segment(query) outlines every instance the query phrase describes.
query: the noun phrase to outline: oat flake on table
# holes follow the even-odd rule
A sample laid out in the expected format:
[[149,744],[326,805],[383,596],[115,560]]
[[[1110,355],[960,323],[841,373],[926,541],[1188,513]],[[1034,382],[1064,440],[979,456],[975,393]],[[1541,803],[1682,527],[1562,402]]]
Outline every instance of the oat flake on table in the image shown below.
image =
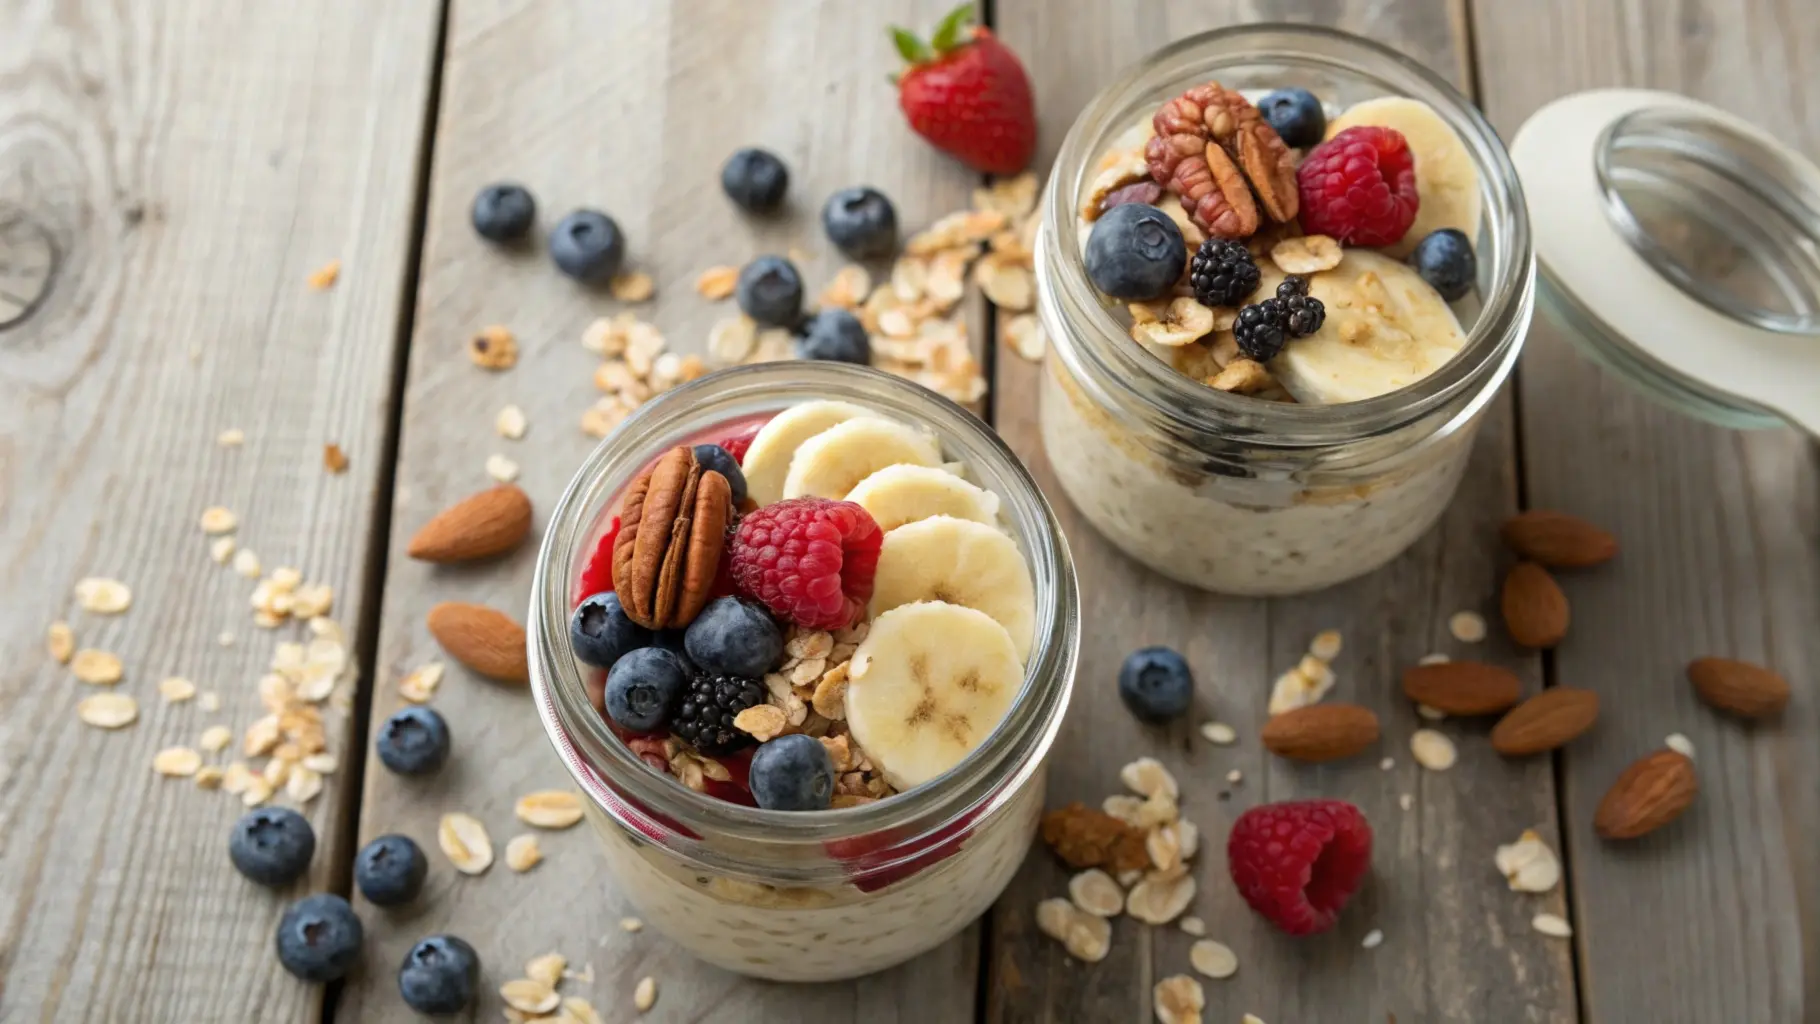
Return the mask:
[[75,652],[69,664],[71,672],[79,681],[93,685],[111,685],[119,682],[123,676],[123,666],[119,657],[109,652],[92,649],[83,649]]
[[77,703],[77,714],[81,721],[95,727],[109,730],[123,728],[136,720],[138,711],[137,702],[130,696],[118,693],[106,692],[85,698]]
[[73,590],[78,603],[84,610],[92,613],[112,615],[126,612],[132,603],[132,591],[126,584],[116,579],[100,577],[87,577],[78,581]]
[[460,813],[447,813],[440,818],[437,843],[456,869],[464,874],[477,875],[484,873],[494,861],[491,841],[483,824],[471,816]]
[[1457,749],[1453,741],[1443,733],[1429,729],[1419,729],[1411,735],[1410,744],[1412,755],[1421,766],[1432,771],[1444,771],[1450,769],[1457,761]]
[[51,623],[46,632],[46,651],[58,664],[68,664],[74,654],[76,641],[71,627],[65,622],[59,620]]
[[1238,970],[1238,961],[1235,953],[1225,944],[1209,939],[1203,939],[1190,946],[1190,963],[1196,971],[1206,976],[1216,979],[1222,979],[1232,976]]
[[1450,633],[1457,640],[1464,643],[1477,643],[1483,641],[1487,634],[1487,626],[1483,617],[1474,611],[1459,611],[1450,616],[1448,623]]
[[572,792],[564,790],[546,790],[528,793],[515,803],[514,814],[522,821],[535,827],[546,829],[566,829],[581,821],[583,811],[580,799]]
[[524,1013],[541,1016],[557,1009],[560,1004],[560,997],[549,984],[529,978],[506,981],[498,990],[507,1005]]
[[528,871],[542,861],[543,857],[539,841],[534,834],[526,833],[515,836],[507,843],[505,851],[505,862],[512,871],[520,873]]
[[653,977],[647,976],[639,981],[635,987],[633,999],[635,1008],[642,1013],[648,1011],[654,1006],[657,999],[657,983]]

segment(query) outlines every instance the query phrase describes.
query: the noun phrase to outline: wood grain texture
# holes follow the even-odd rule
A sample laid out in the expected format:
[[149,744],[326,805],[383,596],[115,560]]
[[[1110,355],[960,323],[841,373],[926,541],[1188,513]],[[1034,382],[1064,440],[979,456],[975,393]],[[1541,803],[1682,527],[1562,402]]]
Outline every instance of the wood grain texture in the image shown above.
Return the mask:
[[[316,1021],[323,990],[287,976],[271,954],[272,932],[285,901],[334,883],[346,842],[347,774],[336,774],[308,810],[321,842],[308,879],[279,894],[253,887],[230,868],[224,845],[239,801],[149,771],[155,750],[193,744],[209,723],[242,729],[262,712],[254,685],[280,636],[251,623],[247,580],[211,562],[197,517],[215,503],[238,512],[240,541],[272,566],[292,565],[336,587],[337,619],[357,622],[383,452],[417,177],[416,158],[438,9],[432,2],[227,5],[183,1],[125,4],[0,2],[0,223],[32,225],[59,260],[43,300],[0,336],[0,650],[0,1020]],[[117,652],[127,669],[119,689],[140,701],[138,724],[112,734],[79,725],[74,704],[91,692],[44,654],[44,628],[68,616],[81,643]],[[78,612],[69,587],[86,574],[122,577],[135,591],[131,611],[112,619]],[[159,701],[156,682],[180,674],[221,695],[221,711]],[[344,267],[333,291],[308,291],[306,275],[333,257]],[[353,462],[339,477],[321,469],[323,444],[338,442]],[[330,715],[330,749],[344,754],[352,742],[347,715]],[[0,290],[37,277],[36,263],[11,262]],[[40,259],[43,248],[0,245],[0,260]],[[218,431],[243,428],[244,447],[217,448]]]
[[[1811,737],[1820,719],[1820,638],[1820,462],[1811,441],[1789,432],[1737,433],[1710,427],[1655,405],[1577,354],[1561,333],[1538,319],[1520,370],[1527,502],[1586,515],[1617,534],[1623,550],[1614,564],[1566,579],[1575,625],[1552,661],[1559,681],[1600,691],[1604,709],[1597,742],[1576,745],[1561,760],[1585,1009],[1588,1020],[1810,1020],[1820,1011],[1819,794],[1813,784],[1820,758]],[[1753,0],[1741,3],[1511,5],[1480,1],[1474,6],[1485,107],[1507,136],[1539,105],[1570,91],[1599,86],[1647,86],[1693,95],[1760,123],[1811,157],[1820,157],[1820,130],[1812,84],[1820,69],[1820,10],[1809,4]],[[1621,768],[1678,730],[1694,741],[1703,794],[1686,817],[1656,835],[1623,847],[1602,843],[1592,833],[1593,809]],[[1795,698],[1779,723],[1748,725],[1717,716],[1698,702],[1683,673],[1687,661],[1706,654],[1739,657],[1775,666],[1795,686]]]
[[[1097,801],[1118,789],[1118,768],[1143,753],[1161,757],[1183,783],[1183,812],[1205,836],[1198,866],[1199,894],[1191,911],[1237,952],[1241,970],[1228,981],[1205,980],[1208,1021],[1236,1020],[1248,1011],[1267,1021],[1382,1020],[1389,1011],[1402,1021],[1567,1021],[1575,1018],[1574,985],[1566,945],[1531,934],[1527,921],[1540,909],[1560,911],[1564,897],[1511,894],[1490,862],[1495,848],[1529,827],[1554,836],[1555,794],[1547,761],[1504,762],[1483,739],[1490,723],[1442,725],[1459,743],[1460,763],[1447,774],[1426,774],[1410,758],[1407,738],[1422,724],[1397,689],[1400,670],[1434,649],[1516,666],[1532,693],[1539,685],[1539,664],[1496,639],[1476,649],[1451,641],[1445,621],[1455,609],[1493,609],[1497,584],[1496,525],[1516,504],[1510,403],[1500,400],[1488,417],[1458,496],[1442,522],[1409,553],[1367,578],[1318,594],[1269,602],[1206,595],[1155,577],[1102,540],[1060,494],[1035,419],[1038,369],[1004,348],[998,358],[996,424],[1058,505],[1077,562],[1084,598],[1097,624],[1084,638],[1076,701],[1053,763],[1050,802]],[[1218,25],[1274,17],[1336,25],[1387,42],[1461,82],[1465,65],[1459,11],[1440,1],[1389,4],[1067,3],[1003,0],[996,6],[999,34],[1024,55],[1038,91],[1044,153],[1052,156],[1074,115],[1119,69],[1168,41]],[[1188,969],[1189,935],[1119,919],[1108,959],[1098,965],[1078,965],[1033,927],[1036,901],[1063,892],[1067,872],[1038,850],[991,915],[989,1021],[1148,1021],[1154,981]],[[1346,798],[1362,807],[1375,829],[1374,876],[1330,934],[1290,940],[1249,912],[1226,877],[1224,839],[1238,813],[1260,802],[1315,796]],[[1273,678],[1298,660],[1316,631],[1340,628],[1346,643],[1332,697],[1374,707],[1384,724],[1379,749],[1353,762],[1321,767],[1296,767],[1265,754],[1256,739]],[[1113,680],[1126,652],[1148,642],[1181,648],[1197,673],[1197,708],[1166,733],[1141,727],[1121,708]],[[1210,747],[1195,728],[1210,717],[1233,723],[1242,737],[1234,748]],[[1360,941],[1373,928],[1384,931],[1384,945],[1366,952]],[[1229,786],[1225,773],[1237,768],[1243,782]],[[1392,771],[1379,770],[1381,755],[1396,759]],[[1400,809],[1399,795],[1413,796],[1413,810]]]
[[[904,127],[883,74],[895,64],[885,25],[933,25],[945,3],[727,3],[707,11],[635,0],[530,3],[454,0],[430,191],[425,259],[409,370],[373,716],[376,723],[400,706],[397,678],[421,663],[442,657],[422,626],[425,610],[440,600],[478,601],[524,616],[534,566],[532,545],[487,565],[432,567],[406,560],[402,549],[417,527],[449,502],[487,485],[484,458],[499,451],[520,462],[540,533],[557,496],[594,442],[579,431],[579,417],[597,395],[589,379],[599,360],[578,344],[583,328],[595,316],[631,309],[663,330],[673,350],[702,353],[711,324],[736,312],[732,302],[710,303],[692,290],[700,270],[794,248],[812,294],[842,265],[819,231],[820,203],[836,188],[871,183],[892,197],[906,232],[964,205],[978,178],[927,149]],[[401,830],[426,846],[433,864],[427,894],[406,914],[368,914],[371,971],[349,987],[337,1011],[342,1020],[390,1020],[403,1016],[390,968],[418,937],[442,930],[468,937],[483,955],[485,997],[475,1019],[498,1018],[497,985],[519,975],[526,959],[554,950],[594,967],[594,984],[565,987],[594,1001],[608,1020],[630,1019],[633,985],[648,974],[661,986],[655,1019],[736,1021],[959,1020],[972,1015],[979,946],[974,932],[902,968],[861,982],[805,988],[758,984],[704,965],[652,929],[624,935],[616,921],[630,912],[587,826],[540,837],[548,861],[522,877],[497,864],[482,878],[457,876],[435,847],[437,816],[460,809],[485,821],[498,848],[521,830],[510,809],[520,794],[568,781],[521,689],[499,688],[452,666],[433,704],[450,722],[457,751],[448,768],[431,779],[403,780],[374,763],[368,773],[361,836]],[[543,252],[544,233],[566,212],[584,205],[613,214],[629,237],[630,265],[656,277],[657,299],[630,308],[560,277]],[[765,145],[786,160],[792,176],[787,215],[763,222],[740,215],[718,189],[720,163],[740,145]],[[535,244],[521,253],[481,243],[467,223],[475,191],[495,180],[520,180],[540,203]],[[522,353],[515,369],[491,374],[471,366],[462,347],[469,334],[492,322],[512,327]],[[493,416],[507,402],[523,407],[531,427],[517,444],[494,435]]]

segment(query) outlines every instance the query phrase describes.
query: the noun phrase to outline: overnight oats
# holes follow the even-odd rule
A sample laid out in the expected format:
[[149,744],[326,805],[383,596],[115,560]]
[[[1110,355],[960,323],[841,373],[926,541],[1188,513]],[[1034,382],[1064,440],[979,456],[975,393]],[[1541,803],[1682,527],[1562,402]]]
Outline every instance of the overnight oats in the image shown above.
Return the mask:
[[646,919],[700,957],[736,971],[779,980],[829,980],[881,970],[941,943],[986,910],[1015,872],[1034,837],[1043,798],[1043,759],[1067,705],[1079,640],[1074,572],[1053,515],[1018,462],[974,417],[932,393],[880,372],[828,362],[744,367],[705,378],[646,405],[595,453],[568,490],[544,543],[532,613],[533,691],[551,738],[581,788],[622,889]]
[[1041,430],[1057,478],[1076,506],[1113,543],[1160,572],[1198,587],[1236,594],[1288,594],[1318,589],[1371,571],[1402,552],[1440,516],[1458,484],[1481,416],[1515,361],[1532,309],[1532,259],[1520,190],[1500,141],[1465,99],[1424,69],[1377,45],[1341,33],[1305,27],[1261,26],[1212,32],[1161,50],[1098,97],[1070,130],[1045,199],[1037,257],[1039,314],[1052,342],[1041,394]]

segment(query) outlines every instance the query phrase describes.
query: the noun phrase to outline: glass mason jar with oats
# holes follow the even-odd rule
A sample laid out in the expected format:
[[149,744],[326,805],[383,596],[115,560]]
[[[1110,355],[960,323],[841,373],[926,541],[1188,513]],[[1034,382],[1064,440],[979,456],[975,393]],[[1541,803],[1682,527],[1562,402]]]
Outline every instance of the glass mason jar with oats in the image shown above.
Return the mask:
[[[1068,132],[1044,198],[1037,253],[1038,313],[1050,340],[1040,400],[1041,435],[1064,492],[1102,534],[1137,560],[1188,585],[1234,594],[1277,595],[1316,590],[1371,571],[1405,550],[1439,517],[1455,490],[1483,414],[1517,358],[1533,307],[1533,257],[1523,197],[1508,156],[1492,128],[1464,97],[1425,68],[1382,46],[1344,33],[1308,26],[1260,25],[1219,30],[1179,41],[1146,58],[1095,97]],[[1173,247],[1157,245],[1153,262],[1094,264],[1091,239],[1108,224],[1185,243],[1180,275],[1174,277]],[[1346,163],[1329,155],[1364,144],[1378,180],[1335,187]],[[1389,210],[1360,211],[1335,200],[1354,186],[1373,186]],[[1118,237],[1108,230],[1104,253],[1118,252]]]
[[637,410],[588,458],[561,499],[543,542],[529,617],[533,698],[552,744],[579,788],[608,862],[640,916],[701,958],[735,971],[774,980],[817,981],[859,976],[905,961],[957,934],[993,902],[1021,863],[1037,828],[1044,794],[1045,756],[1059,728],[1074,680],[1080,628],[1074,567],[1053,513],[1018,460],[977,418],[932,392],[878,370],[828,362],[780,362],[722,371],[668,392]]

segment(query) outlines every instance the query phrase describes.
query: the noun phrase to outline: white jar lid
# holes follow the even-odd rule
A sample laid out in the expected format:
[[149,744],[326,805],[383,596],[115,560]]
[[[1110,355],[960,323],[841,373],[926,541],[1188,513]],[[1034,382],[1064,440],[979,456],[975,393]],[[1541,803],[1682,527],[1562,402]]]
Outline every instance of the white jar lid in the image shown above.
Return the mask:
[[1522,126],[1509,149],[1526,194],[1539,268],[1549,284],[1590,317],[1605,343],[1628,346],[1650,372],[1667,374],[1679,387],[1764,408],[1820,436],[1820,170],[1767,133],[1718,109],[1672,93],[1616,89],[1575,93],[1541,108]]

